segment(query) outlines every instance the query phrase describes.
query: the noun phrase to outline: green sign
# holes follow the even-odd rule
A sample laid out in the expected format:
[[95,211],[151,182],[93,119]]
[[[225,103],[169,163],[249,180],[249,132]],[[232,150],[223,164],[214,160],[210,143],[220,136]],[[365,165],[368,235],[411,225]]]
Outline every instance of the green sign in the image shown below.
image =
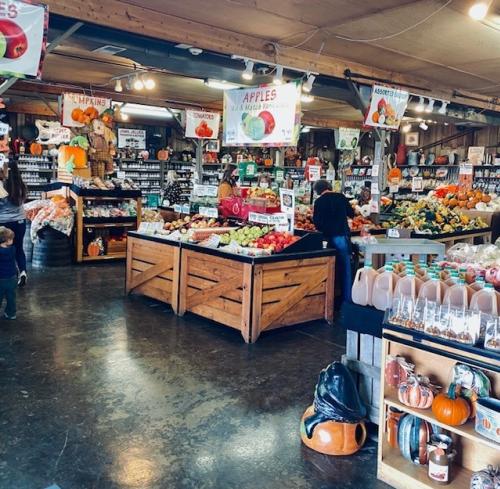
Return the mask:
[[147,207],[153,208],[157,208],[159,205],[159,201],[160,199],[158,194],[148,194],[147,197]]

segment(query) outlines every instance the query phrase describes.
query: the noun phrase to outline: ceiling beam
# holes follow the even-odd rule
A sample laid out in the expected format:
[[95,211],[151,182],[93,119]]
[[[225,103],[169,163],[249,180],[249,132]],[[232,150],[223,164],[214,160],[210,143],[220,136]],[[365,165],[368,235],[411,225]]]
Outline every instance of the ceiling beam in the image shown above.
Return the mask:
[[[282,47],[277,54],[272,43],[267,40],[196,22],[117,0],[88,0],[84,3],[79,0],[46,0],[51,12],[68,17],[158,39],[194,45],[203,49],[230,55],[236,54],[293,67],[299,70],[314,71],[329,76],[343,78],[346,69],[374,78],[390,79],[395,85],[417,85],[429,91],[427,95],[442,99],[454,100],[452,88],[436,88],[433,82],[412,76],[371,67],[362,64],[331,56],[312,52],[305,49]],[[460,101],[482,109],[500,110],[500,105],[495,104],[487,97],[463,91],[465,96],[473,95],[479,100]]]

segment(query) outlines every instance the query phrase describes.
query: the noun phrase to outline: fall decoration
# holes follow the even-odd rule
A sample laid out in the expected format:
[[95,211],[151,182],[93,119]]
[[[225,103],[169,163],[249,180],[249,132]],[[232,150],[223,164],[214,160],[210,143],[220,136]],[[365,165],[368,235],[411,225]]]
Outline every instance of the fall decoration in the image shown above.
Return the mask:
[[34,142],[30,144],[30,153],[35,156],[39,156],[43,153],[42,152],[43,149],[41,144]]
[[451,426],[459,426],[463,424],[468,420],[471,411],[468,401],[458,396],[457,395],[457,385],[453,383],[449,385],[448,393],[442,393],[436,396],[432,405],[432,411],[438,421]]
[[400,383],[398,390],[398,398],[401,403],[412,408],[423,409],[427,409],[431,407],[434,399],[434,394],[428,378],[425,377],[412,375],[407,379],[409,380]]

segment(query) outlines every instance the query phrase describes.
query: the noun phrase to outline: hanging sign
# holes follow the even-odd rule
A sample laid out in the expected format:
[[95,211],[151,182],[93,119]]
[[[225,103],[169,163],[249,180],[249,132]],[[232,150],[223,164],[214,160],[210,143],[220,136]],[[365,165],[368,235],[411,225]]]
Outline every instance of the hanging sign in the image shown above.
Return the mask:
[[46,50],[48,25],[48,9],[46,5],[14,0],[0,1],[0,77],[34,78],[41,79],[41,69]]
[[118,148],[128,148],[144,150],[146,149],[146,131],[138,129],[118,128]]
[[483,161],[485,152],[485,147],[483,146],[472,146],[468,148],[468,162],[474,166],[481,165]]
[[285,173],[283,169],[276,169],[275,172],[275,178],[276,182],[280,182],[284,181],[285,177]]
[[337,149],[344,150],[354,150],[357,146],[359,141],[360,135],[360,130],[352,128],[347,128],[339,127],[336,140],[336,145]]
[[219,134],[220,114],[221,113],[190,110],[186,110],[186,122],[185,137],[199,139],[217,139]]
[[38,120],[35,120],[35,124],[38,129],[38,133],[37,142],[43,145],[57,145],[69,143],[72,137],[71,131],[69,128],[62,126],[59,121]]
[[278,86],[265,86],[248,89],[225,90],[224,95],[223,141],[224,146],[296,146],[300,130],[301,108],[300,100],[301,84],[294,82]]
[[1,122],[0,123],[0,136],[4,136],[8,134],[11,128],[10,128],[9,124]]
[[409,92],[402,90],[384,86],[374,85],[372,90],[371,103],[365,121],[365,125],[374,127],[378,127],[386,129],[398,129],[408,104],[409,96]]
[[83,127],[86,123],[85,116],[90,117],[90,114],[96,109],[99,115],[103,113],[106,110],[111,108],[111,99],[91,96],[79,93],[64,93],[61,98],[62,108],[62,124],[67,127]]

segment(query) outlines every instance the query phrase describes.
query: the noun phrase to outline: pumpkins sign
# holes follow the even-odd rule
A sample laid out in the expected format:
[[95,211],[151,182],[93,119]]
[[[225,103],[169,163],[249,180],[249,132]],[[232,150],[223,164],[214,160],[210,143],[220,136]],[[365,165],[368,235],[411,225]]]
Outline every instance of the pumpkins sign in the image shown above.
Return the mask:
[[111,109],[111,99],[107,98],[89,96],[84,94],[74,93],[64,93],[60,98],[60,103],[62,106],[62,125],[66,127],[82,127],[88,124],[93,120],[100,116],[104,111]]

